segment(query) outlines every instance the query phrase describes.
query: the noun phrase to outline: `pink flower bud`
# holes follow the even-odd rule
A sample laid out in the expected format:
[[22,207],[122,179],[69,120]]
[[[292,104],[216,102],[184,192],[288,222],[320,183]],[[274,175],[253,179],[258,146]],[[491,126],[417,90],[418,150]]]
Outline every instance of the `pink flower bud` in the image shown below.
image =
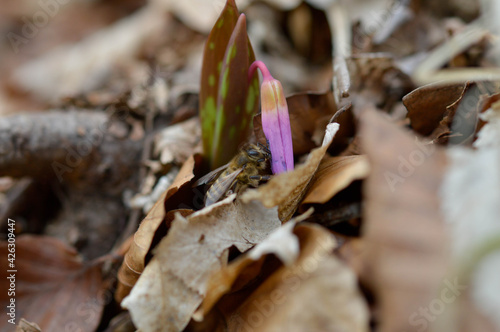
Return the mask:
[[262,127],[268,142],[272,157],[272,172],[275,174],[293,170],[294,168],[292,138],[288,109],[282,86],[280,82],[272,77],[264,63],[260,61],[256,61],[250,66],[249,73],[249,78],[251,78],[258,67],[261,71],[263,76],[263,81],[261,87],[261,107]]

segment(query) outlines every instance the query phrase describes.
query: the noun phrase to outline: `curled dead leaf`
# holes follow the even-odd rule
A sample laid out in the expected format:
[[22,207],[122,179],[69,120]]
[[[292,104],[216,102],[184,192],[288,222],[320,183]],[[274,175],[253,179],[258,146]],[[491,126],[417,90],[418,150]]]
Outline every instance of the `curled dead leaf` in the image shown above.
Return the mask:
[[207,290],[206,283],[211,274],[227,264],[229,248],[234,247],[242,252],[265,239],[272,231],[280,226],[276,208],[266,208],[256,201],[247,202],[235,201],[235,194],[224,200],[201,210],[185,218],[178,214],[172,224],[167,236],[163,238],[154,251],[154,255],[128,297],[123,300],[122,305],[129,310],[136,327],[146,331],[181,331],[188,323]]
[[466,82],[462,93],[456,101],[447,106],[442,118],[438,125],[429,136],[435,143],[444,144],[458,144],[472,141],[474,133],[476,130],[478,119],[478,108],[476,104],[480,101],[481,90],[478,84]]
[[[116,302],[121,302],[125,296],[127,296],[144,269],[146,256],[150,249],[156,231],[165,218],[165,201],[179,190],[180,187],[186,185],[190,180],[194,178],[193,170],[195,165],[195,159],[192,155],[184,164],[171,186],[164,192],[144,219],[134,235],[134,239],[126,255],[118,273],[118,286],[115,295]],[[183,212],[185,216],[188,212]],[[170,220],[173,220],[173,214]]]
[[[222,321],[218,321],[219,327],[224,326],[230,331],[362,331],[368,331],[368,312],[366,304],[358,289],[355,275],[331,253],[336,245],[332,235],[323,228],[312,224],[296,224],[294,220],[277,230],[266,240],[212,276],[210,282],[212,286],[197,314],[199,320],[214,304],[220,312]],[[270,270],[265,280],[251,288],[251,293],[244,297],[239,296],[239,292],[234,293],[241,285],[241,280],[247,279],[260,264],[262,270]],[[275,264],[266,257],[273,256],[285,258],[285,264],[275,268]]]
[[440,122],[443,118],[448,106],[460,99],[466,88],[466,84],[451,84],[433,83],[421,87],[414,90],[403,98],[403,102],[408,110],[407,116],[410,120],[412,129],[418,133],[425,136],[429,135],[438,127]]
[[237,291],[258,274],[258,271],[251,271],[252,269],[260,271],[260,267],[264,262],[266,255],[272,254],[279,258],[283,264],[289,266],[296,261],[300,251],[297,237],[293,234],[293,230],[296,224],[310,216],[313,209],[292,220],[272,233],[262,242],[230,264],[213,274],[208,281],[207,286],[208,292],[202,304],[193,316],[196,321],[202,321],[204,317],[221,297],[231,291]]
[[366,156],[354,155],[355,156],[326,157],[322,160],[304,199],[301,204],[320,203],[325,203],[355,180],[359,180],[365,178],[369,172],[369,164]]

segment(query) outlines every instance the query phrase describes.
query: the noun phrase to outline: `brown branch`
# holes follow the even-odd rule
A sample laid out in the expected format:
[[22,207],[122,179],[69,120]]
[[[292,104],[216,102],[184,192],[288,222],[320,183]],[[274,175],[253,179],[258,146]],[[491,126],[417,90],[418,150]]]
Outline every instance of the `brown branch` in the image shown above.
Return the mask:
[[126,118],[120,119],[116,114],[110,116],[96,111],[81,110],[77,111],[53,111],[41,113],[30,113],[0,118],[0,176],[23,177],[27,176],[38,181],[48,183],[57,191],[63,207],[52,220],[42,220],[47,224],[44,230],[45,234],[60,238],[77,248],[84,257],[91,259],[99,256],[109,251],[122,231],[129,212],[124,205],[122,195],[125,190],[137,190],[140,160],[144,138],[134,139]]
[[114,182],[119,182],[121,177],[130,175],[139,161],[141,142],[131,140],[127,138],[127,125],[123,122],[111,119],[106,114],[84,110],[78,111],[53,111],[41,113],[28,113],[0,118],[0,176],[10,176],[14,177],[29,176],[42,179],[56,178],[60,181],[66,180],[73,182],[82,180],[82,176],[93,183],[104,180]]

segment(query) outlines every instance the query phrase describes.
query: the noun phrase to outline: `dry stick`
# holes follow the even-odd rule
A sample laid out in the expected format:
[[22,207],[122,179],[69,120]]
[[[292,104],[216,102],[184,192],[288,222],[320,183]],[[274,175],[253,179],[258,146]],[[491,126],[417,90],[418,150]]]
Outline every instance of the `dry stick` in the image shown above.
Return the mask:
[[337,111],[331,118],[329,121],[329,123],[337,122],[341,115],[352,108],[352,103],[350,102],[343,106],[339,109]]
[[[77,111],[53,111],[41,113],[28,113],[0,118],[0,176],[22,177],[27,176],[43,179],[56,178],[60,181],[79,182],[83,180],[80,176],[84,176],[90,181],[89,185],[95,185],[97,180],[101,179],[106,180],[111,176],[118,180],[119,176],[132,173],[129,168],[137,161],[136,155],[140,148],[140,143],[129,140],[122,134],[109,128],[109,117],[104,114],[92,111],[81,110]],[[119,126],[121,122],[115,122]]]
[[334,209],[319,213],[311,217],[310,219],[315,222],[327,228],[332,227],[342,222],[346,222],[352,219],[356,219],[361,217],[362,213],[362,204],[359,202],[349,202],[339,206]]
[[332,35],[332,45],[334,46],[333,57],[333,68],[334,72],[333,81],[333,92],[336,103],[339,104],[341,98],[349,96],[349,90],[351,83],[345,58],[351,55],[351,41],[350,22],[349,17],[343,5],[339,2],[334,2],[328,10],[327,15],[330,26],[334,33]]
[[429,83],[439,81],[450,83],[462,82],[470,80],[478,81],[481,80],[500,80],[500,69],[496,68],[476,68],[448,69],[438,70],[445,64],[456,55],[461,53],[480,40],[491,33],[483,27],[483,23],[479,20],[469,25],[461,32],[453,37],[442,45],[438,47],[431,53],[427,59],[420,64],[413,74],[414,79],[418,82],[423,83]]
[[[80,167],[96,148],[98,138],[97,134],[101,134],[101,143],[105,133],[106,115],[88,111],[74,112],[52,111],[47,113],[28,113],[0,118],[0,175],[16,177],[27,176],[48,178],[57,175],[53,170],[54,163],[58,163],[69,168],[67,172]],[[96,134],[93,145],[89,134]],[[97,128],[102,131],[92,132]]]

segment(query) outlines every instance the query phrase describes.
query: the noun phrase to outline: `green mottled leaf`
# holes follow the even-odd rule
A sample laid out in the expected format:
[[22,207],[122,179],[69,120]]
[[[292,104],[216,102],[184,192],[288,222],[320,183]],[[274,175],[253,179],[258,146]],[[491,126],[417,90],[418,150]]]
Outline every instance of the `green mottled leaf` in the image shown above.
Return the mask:
[[200,117],[202,125],[202,136],[205,156],[211,168],[213,169],[228,162],[236,153],[240,145],[248,136],[251,120],[258,107],[259,89],[258,75],[254,76],[249,86],[247,79],[247,74],[250,63],[254,61],[255,57],[246,32],[246,20],[244,15],[239,16],[234,0],[228,0],[219,18],[212,29],[205,46],[200,91]]
[[202,125],[202,136],[204,149],[206,157],[210,160],[210,156],[212,149],[214,135],[217,107],[220,72],[222,68],[222,62],[230,39],[238,18],[238,11],[236,6],[234,0],[228,0],[222,12],[214,26],[206,42],[204,51],[201,77],[199,106],[200,110],[200,117]]
[[215,129],[211,155],[212,159],[211,167],[214,168],[224,164],[231,159],[238,149],[239,145],[247,138],[249,130],[248,124],[242,128],[242,122],[249,124],[254,112],[253,108],[251,114],[247,113],[246,108],[247,93],[249,85],[247,79],[250,62],[249,56],[248,39],[246,31],[246,20],[244,15],[241,15],[236,25],[227,47],[222,66],[221,73],[219,80],[219,90],[217,102],[217,109]]

